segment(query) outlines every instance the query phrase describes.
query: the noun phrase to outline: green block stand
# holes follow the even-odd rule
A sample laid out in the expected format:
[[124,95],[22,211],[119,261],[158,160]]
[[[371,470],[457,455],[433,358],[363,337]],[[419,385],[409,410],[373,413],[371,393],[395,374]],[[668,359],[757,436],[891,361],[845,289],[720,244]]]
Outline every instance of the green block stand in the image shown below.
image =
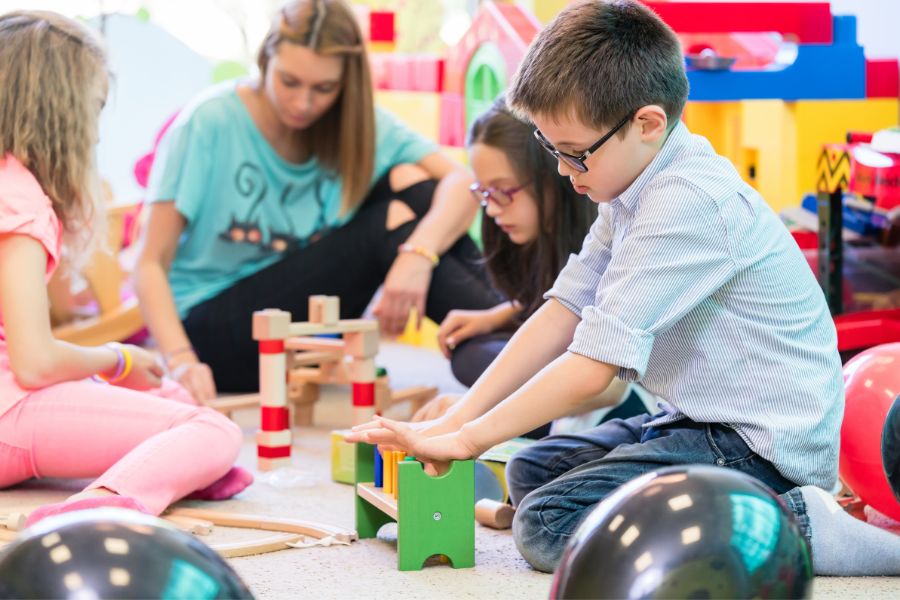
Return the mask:
[[435,554],[447,556],[454,568],[474,567],[474,461],[453,461],[447,473],[436,477],[428,476],[418,461],[408,459],[398,464],[398,500],[384,493],[382,488],[374,488],[374,446],[358,442],[356,449],[356,527],[360,539],[374,538],[381,526],[392,521],[398,522],[398,569],[402,571],[421,570],[425,561]]

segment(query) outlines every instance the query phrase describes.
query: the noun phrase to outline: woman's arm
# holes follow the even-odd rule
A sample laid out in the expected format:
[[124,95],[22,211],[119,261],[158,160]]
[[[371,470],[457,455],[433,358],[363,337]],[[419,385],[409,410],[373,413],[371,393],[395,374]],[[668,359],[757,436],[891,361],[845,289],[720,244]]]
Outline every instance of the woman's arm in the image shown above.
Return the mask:
[[117,366],[118,357],[115,351],[107,347],[85,348],[57,340],[52,335],[47,287],[44,280],[48,260],[46,251],[40,243],[29,236],[3,233],[0,237],[0,313],[3,319],[11,370],[19,385],[24,389],[37,389],[61,382],[83,379],[99,373],[110,372]]
[[185,386],[199,402],[203,402],[214,399],[216,392],[211,372],[207,366],[200,363],[193,350],[178,314],[168,278],[168,273],[176,252],[178,241],[186,225],[186,220],[176,209],[174,201],[162,201],[150,205],[149,218],[142,235],[139,256],[135,270],[136,291],[143,316],[152,335],[157,341],[173,377]]
[[[439,180],[429,211],[421,220],[406,242],[412,246],[424,249],[429,253],[440,255],[453,245],[468,229],[478,209],[477,203],[467,201],[472,178],[463,167],[440,152],[427,155],[418,164],[433,178]],[[383,294],[374,310],[384,333],[388,335],[400,335],[408,320],[410,309],[415,308],[420,321],[424,314],[426,297],[431,281],[431,272],[434,266],[426,256],[410,252],[399,253],[385,279]]]

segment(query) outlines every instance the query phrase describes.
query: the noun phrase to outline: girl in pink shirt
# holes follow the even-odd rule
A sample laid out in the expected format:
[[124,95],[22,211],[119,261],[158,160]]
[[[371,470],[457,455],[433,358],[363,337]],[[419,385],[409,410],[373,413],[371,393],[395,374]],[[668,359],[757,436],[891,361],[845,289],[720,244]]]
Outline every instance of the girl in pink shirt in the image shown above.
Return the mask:
[[157,515],[180,497],[224,498],[243,490],[253,479],[245,470],[232,466],[243,439],[239,428],[215,411],[198,406],[182,388],[161,380],[163,370],[153,355],[135,346],[114,344],[93,348],[74,346],[52,337],[46,284],[66,250],[68,258],[86,254],[99,212],[93,147],[97,139],[97,122],[107,94],[108,77],[105,52],[91,32],[79,23],[50,12],[19,11],[0,16],[0,181],[0,489],[34,477],[97,478],[86,489],[63,502],[42,507],[29,515],[29,524],[52,514],[101,506],[119,506]]

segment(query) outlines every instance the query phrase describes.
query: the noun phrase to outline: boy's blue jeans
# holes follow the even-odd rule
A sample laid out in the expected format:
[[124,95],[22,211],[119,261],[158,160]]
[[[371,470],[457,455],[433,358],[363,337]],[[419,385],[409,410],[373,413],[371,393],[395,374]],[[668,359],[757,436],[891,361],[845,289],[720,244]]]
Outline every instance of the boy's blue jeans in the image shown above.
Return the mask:
[[798,518],[802,531],[809,541],[809,530],[805,504],[795,484],[781,475],[771,463],[754,453],[734,430],[722,424],[697,423],[687,419],[659,427],[641,428],[655,417],[644,414],[624,420],[614,419],[582,434],[551,436],[516,454],[507,465],[506,474],[511,498],[517,509],[513,525],[514,539],[524,558],[536,569],[550,573],[555,569],[567,541],[590,510],[622,484],[645,473],[669,466],[693,464],[715,465],[739,470],[760,480],[778,493]]

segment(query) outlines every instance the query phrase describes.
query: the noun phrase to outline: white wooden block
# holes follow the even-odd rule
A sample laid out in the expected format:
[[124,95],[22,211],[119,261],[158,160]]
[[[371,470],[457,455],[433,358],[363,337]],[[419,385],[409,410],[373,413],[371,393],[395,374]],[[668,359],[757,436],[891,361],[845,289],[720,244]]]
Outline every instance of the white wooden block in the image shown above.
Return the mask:
[[370,421],[374,418],[376,413],[375,406],[354,406],[352,416],[352,425],[359,425]]
[[270,340],[283,339],[289,337],[291,322],[291,313],[275,309],[267,309],[260,311],[253,312],[252,328],[252,336],[254,340]]
[[345,344],[345,354],[352,357],[359,358],[371,358],[377,355],[378,351],[379,336],[377,330],[371,331],[345,333],[343,337]]
[[287,364],[286,355],[282,354],[260,355],[260,406],[275,407],[285,406],[287,401]]
[[292,433],[290,429],[278,431],[258,431],[256,437],[256,442],[258,446],[273,447],[290,446],[292,442]]
[[270,471],[278,468],[289,467],[291,464],[291,459],[288,457],[284,457],[280,458],[258,458],[258,470],[263,471]]
[[322,324],[327,325],[333,325],[337,324],[340,318],[340,311],[339,298],[336,296],[326,296],[322,308]]
[[370,358],[351,358],[347,365],[350,382],[361,383],[369,383],[376,381],[376,368],[374,359]]

